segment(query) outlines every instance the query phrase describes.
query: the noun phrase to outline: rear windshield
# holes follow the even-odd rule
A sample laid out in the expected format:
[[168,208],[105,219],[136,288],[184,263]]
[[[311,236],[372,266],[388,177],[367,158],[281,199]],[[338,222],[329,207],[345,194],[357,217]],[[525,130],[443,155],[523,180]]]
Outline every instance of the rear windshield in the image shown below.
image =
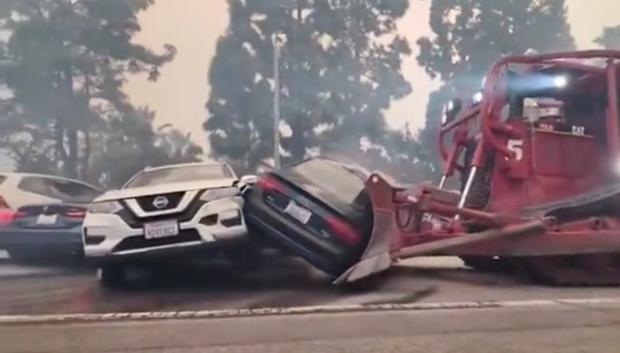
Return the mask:
[[131,188],[149,186],[169,183],[190,182],[195,181],[212,180],[234,178],[234,174],[227,165],[199,165],[197,166],[183,166],[166,168],[140,172],[131,180],[125,186],[125,188]]
[[362,171],[347,167],[337,162],[323,159],[314,159],[302,163],[290,169],[284,173],[284,176],[293,183],[303,188],[312,195],[331,206],[343,214],[348,214],[352,207],[358,209],[362,206],[357,204],[358,197],[365,187],[365,176]]
[[24,177],[19,183],[18,188],[24,191],[36,194],[69,203],[86,203],[91,201],[99,195],[100,191],[93,187],[80,183],[67,180],[42,177]]

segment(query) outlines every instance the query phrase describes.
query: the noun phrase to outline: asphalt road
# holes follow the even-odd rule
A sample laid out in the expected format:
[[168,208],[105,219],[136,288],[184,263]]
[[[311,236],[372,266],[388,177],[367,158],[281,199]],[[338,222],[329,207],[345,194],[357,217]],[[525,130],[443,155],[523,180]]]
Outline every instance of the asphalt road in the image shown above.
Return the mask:
[[100,287],[93,269],[45,264],[35,265],[17,265],[0,259],[0,315],[30,315],[53,314],[131,312],[202,310],[235,309],[275,307],[396,303],[429,303],[446,302],[620,297],[620,288],[555,288],[539,286],[524,279],[505,275],[477,273],[465,268],[457,258],[423,258],[407,262],[393,269],[377,288],[362,292],[348,292],[331,286],[326,278],[299,262],[278,258],[262,269],[253,273],[241,273],[224,264],[194,264],[176,268],[160,269],[146,274],[137,272],[132,285],[120,290],[111,290]]
[[393,353],[413,352],[436,353],[523,353],[527,352],[554,353],[616,353],[620,344],[620,305],[616,304],[548,305],[532,304],[486,309],[429,310],[415,311],[367,312],[336,314],[285,315],[228,319],[202,319],[108,322],[98,322],[86,324],[26,325],[0,325],[0,351],[4,353],[51,353],[82,352],[149,353],[153,352],[182,353],[234,353],[238,352],[267,353],[357,353],[370,352]]
[[[73,352],[142,353],[161,352],[180,353],[217,352],[224,353],[247,352],[346,353],[350,352],[515,353],[525,352],[616,353],[620,344],[620,288],[555,288],[539,286],[525,279],[501,274],[477,273],[468,269],[456,258],[420,258],[398,265],[373,291],[349,292],[332,287],[325,278],[299,261],[278,257],[263,268],[252,273],[241,273],[224,264],[189,264],[144,273],[136,272],[131,285],[121,290],[111,290],[100,287],[94,269],[53,263],[30,265],[12,263],[0,255],[0,353],[48,353]],[[328,306],[337,308],[361,306],[363,310],[394,303],[407,310],[242,317],[199,319],[134,320],[108,321],[106,317],[132,312],[136,318],[146,313],[155,317],[162,312],[213,313],[209,310]],[[446,303],[478,303],[482,301],[509,303],[505,306],[447,308]],[[66,322],[66,314],[91,320]],[[42,318],[45,313],[61,319],[49,322]],[[615,298],[614,302],[597,301],[597,298]],[[42,320],[25,323],[20,318]],[[586,299],[564,302],[559,299]]]

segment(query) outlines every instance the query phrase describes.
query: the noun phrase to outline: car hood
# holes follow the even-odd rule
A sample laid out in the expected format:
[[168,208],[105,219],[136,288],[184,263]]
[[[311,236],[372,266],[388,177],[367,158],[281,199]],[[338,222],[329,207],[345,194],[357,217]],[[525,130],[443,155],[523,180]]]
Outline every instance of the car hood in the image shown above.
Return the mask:
[[122,189],[109,191],[94,200],[94,202],[111,201],[138,197],[171,193],[185,191],[199,190],[211,188],[229,187],[234,186],[238,179],[230,178],[222,179],[201,181],[197,181],[177,183],[169,183],[150,186]]

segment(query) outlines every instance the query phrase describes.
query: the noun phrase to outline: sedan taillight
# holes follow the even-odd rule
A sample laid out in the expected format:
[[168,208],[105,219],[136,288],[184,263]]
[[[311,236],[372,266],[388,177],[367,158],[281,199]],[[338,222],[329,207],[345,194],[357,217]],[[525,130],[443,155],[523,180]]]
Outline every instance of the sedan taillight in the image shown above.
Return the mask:
[[10,209],[9,209],[3,208],[5,209],[0,209],[0,225],[6,225],[11,223],[15,217],[16,216],[16,212]]
[[283,189],[283,187],[280,181],[279,181],[274,177],[269,175],[265,175],[260,178],[256,183],[257,186],[265,191],[272,191],[281,192]]
[[86,209],[82,208],[73,208],[66,210],[64,213],[65,216],[69,218],[84,218],[86,213]]
[[333,234],[334,235],[346,243],[352,245],[357,244],[360,240],[360,236],[353,226],[341,219],[337,217],[333,216],[327,216],[325,220]]

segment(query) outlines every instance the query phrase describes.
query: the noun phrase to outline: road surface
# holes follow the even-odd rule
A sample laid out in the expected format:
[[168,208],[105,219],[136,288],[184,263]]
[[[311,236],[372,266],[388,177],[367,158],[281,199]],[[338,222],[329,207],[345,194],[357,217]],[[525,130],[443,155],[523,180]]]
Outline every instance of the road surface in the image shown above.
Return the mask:
[[248,274],[239,273],[222,264],[190,266],[151,273],[151,277],[137,277],[132,285],[122,290],[106,290],[99,285],[94,270],[45,265],[35,266],[20,266],[5,261],[0,263],[0,315],[37,315],[46,314],[205,310],[303,306],[395,303],[415,303],[578,298],[597,298],[620,297],[620,288],[554,288],[539,286],[524,279],[502,275],[477,273],[465,268],[457,258],[426,258],[407,262],[393,269],[388,277],[376,289],[365,292],[348,292],[332,287],[326,279],[299,262],[291,262],[285,259],[275,261],[259,272]]
[[415,352],[432,353],[518,353],[529,352],[552,353],[616,353],[620,344],[620,308],[619,304],[538,304],[533,303],[496,308],[477,309],[427,310],[267,316],[229,319],[199,319],[109,322],[97,322],[85,324],[25,325],[0,325],[0,351],[7,353],[45,352],[49,353],[86,352],[149,353],[153,352],[182,353],[234,353],[238,352],[261,353],[355,353],[370,352],[393,353]]
[[[223,264],[196,264],[156,271],[150,274],[136,273],[133,284],[122,290],[106,290],[99,285],[94,269],[49,264],[23,265],[0,259],[0,353],[45,352],[116,352],[121,353],[180,352],[275,352],[317,353],[344,352],[446,352],[499,353],[535,352],[616,353],[620,344],[620,288],[552,288],[535,285],[526,279],[497,274],[474,273],[455,258],[421,258],[401,264],[374,290],[365,292],[346,292],[330,286],[326,278],[299,262],[281,258],[255,273],[240,273]],[[248,308],[253,313],[279,307],[298,307],[295,315],[247,316]],[[313,313],[319,305],[336,313]],[[175,319],[153,320],[172,313]],[[382,311],[395,303],[398,310]],[[231,313],[229,318],[221,318],[222,312]],[[183,315],[194,319],[177,319]]]

